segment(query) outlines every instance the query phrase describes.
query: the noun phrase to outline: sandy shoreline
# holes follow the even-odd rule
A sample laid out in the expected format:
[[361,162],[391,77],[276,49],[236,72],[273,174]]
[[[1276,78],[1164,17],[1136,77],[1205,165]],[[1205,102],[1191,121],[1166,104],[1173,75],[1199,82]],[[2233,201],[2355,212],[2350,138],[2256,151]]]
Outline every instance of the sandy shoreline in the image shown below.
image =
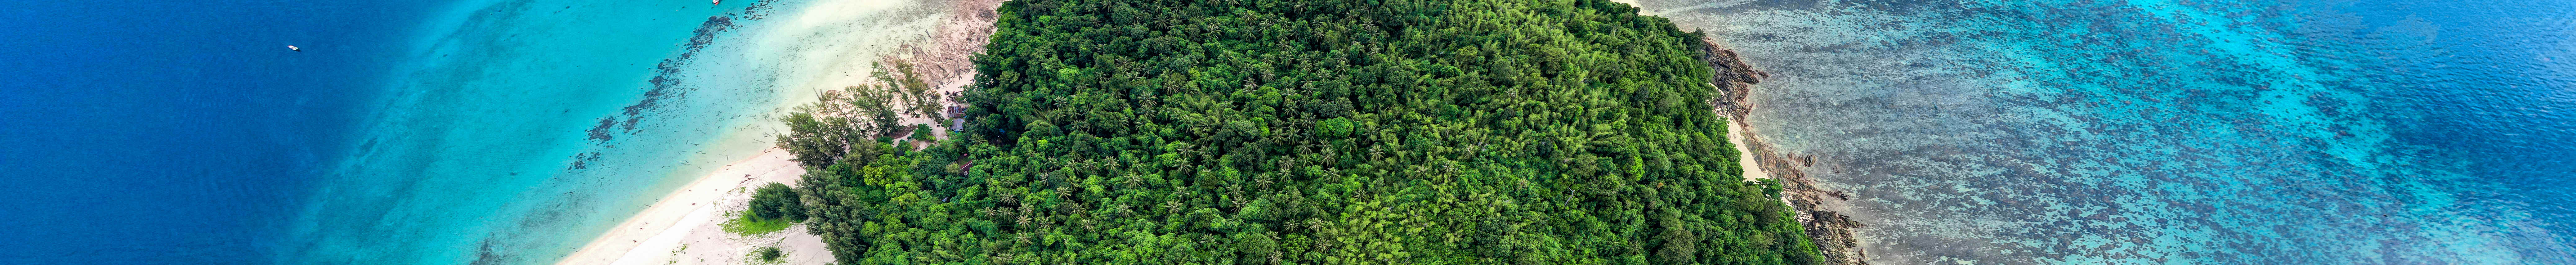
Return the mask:
[[1738,160],[1738,164],[1743,170],[1742,176],[1748,181],[1773,178],[1759,164],[1755,154],[1751,149],[1750,141],[1747,137],[1750,128],[1740,120],[1728,120],[1729,132],[1726,137],[1732,147],[1741,155]]
[[753,187],[770,183],[792,183],[804,173],[784,150],[771,148],[752,158],[728,164],[658,200],[649,207],[603,234],[556,264],[741,264],[748,260],[748,253],[757,247],[776,246],[791,254],[786,258],[789,264],[818,264],[831,262],[829,256],[812,254],[826,253],[819,238],[803,233],[803,225],[770,234],[746,237],[722,231],[719,225],[744,209]]

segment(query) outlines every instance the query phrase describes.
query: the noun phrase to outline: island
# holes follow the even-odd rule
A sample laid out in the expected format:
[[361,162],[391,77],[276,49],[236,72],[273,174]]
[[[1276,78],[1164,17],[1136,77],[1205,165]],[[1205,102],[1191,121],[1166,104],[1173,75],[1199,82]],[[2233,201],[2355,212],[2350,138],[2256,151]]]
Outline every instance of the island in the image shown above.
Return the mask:
[[972,60],[974,80],[958,97],[957,121],[906,126],[900,119],[921,115],[915,73],[891,73],[883,86],[858,87],[786,118],[790,131],[776,142],[808,170],[794,184],[808,232],[819,236],[839,264],[1818,264],[1825,260],[1781,197],[1779,184],[1745,178],[1742,155],[1728,141],[1728,118],[1711,106],[1754,75],[1698,33],[1681,31],[1668,21],[1612,1],[1156,1],[1024,0],[1001,3],[989,44]]

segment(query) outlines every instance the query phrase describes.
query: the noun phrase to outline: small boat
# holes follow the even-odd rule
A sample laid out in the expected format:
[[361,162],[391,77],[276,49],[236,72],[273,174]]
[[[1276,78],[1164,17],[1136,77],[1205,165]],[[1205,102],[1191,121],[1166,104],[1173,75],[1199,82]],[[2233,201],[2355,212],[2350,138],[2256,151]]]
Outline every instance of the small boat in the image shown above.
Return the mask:
[[287,48],[291,50],[292,51],[300,51],[300,47],[295,46],[291,45],[287,45]]
[[715,5],[721,5],[721,1],[723,0],[712,0],[711,3]]

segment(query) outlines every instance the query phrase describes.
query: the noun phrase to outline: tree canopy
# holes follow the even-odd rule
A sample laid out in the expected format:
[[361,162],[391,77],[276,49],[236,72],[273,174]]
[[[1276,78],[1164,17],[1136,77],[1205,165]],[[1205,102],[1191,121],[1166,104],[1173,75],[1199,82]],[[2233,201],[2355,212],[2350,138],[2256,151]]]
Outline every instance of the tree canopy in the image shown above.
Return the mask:
[[781,145],[830,156],[799,159],[814,167],[797,185],[812,216],[811,228],[843,264],[1814,264],[1819,255],[1782,204],[1759,183],[1744,181],[1722,119],[1706,105],[1717,93],[1706,42],[1661,18],[1639,15],[1628,5],[1600,0],[1534,1],[1450,0],[1296,1],[1015,0],[1002,4],[993,40],[974,61],[978,75],[965,97],[969,123],[947,140],[918,151],[819,126],[794,126]]

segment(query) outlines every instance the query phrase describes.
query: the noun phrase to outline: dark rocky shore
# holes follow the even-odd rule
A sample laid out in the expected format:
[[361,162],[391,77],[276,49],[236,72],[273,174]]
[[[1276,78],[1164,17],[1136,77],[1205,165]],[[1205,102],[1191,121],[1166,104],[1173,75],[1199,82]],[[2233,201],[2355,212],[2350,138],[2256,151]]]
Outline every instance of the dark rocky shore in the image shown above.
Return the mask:
[[[1742,142],[1752,153],[1746,155],[1754,159],[1761,169],[1783,185],[1783,200],[1791,206],[1799,222],[1818,246],[1827,264],[1859,265],[1868,263],[1854,236],[1853,229],[1865,226],[1838,212],[1821,209],[1826,203],[1848,200],[1848,195],[1842,192],[1824,190],[1803,174],[1802,169],[1813,164],[1813,158],[1780,152],[1747,126],[1736,126],[1732,133],[1739,134],[1746,140]],[[1722,95],[1708,103],[1715,109],[1740,125],[1755,106],[1747,100],[1752,87],[1768,75],[1740,59],[1734,51],[1719,46],[1703,38],[1702,61],[1709,63],[1716,72],[1712,85],[1723,91]]]

